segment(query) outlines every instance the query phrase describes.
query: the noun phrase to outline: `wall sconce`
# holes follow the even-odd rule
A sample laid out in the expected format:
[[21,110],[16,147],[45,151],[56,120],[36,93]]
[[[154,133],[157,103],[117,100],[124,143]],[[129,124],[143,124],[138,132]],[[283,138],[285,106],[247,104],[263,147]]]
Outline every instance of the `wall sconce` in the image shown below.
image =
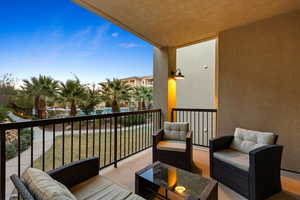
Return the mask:
[[177,68],[176,71],[177,72],[171,71],[171,74],[175,80],[180,80],[184,79],[184,75],[182,74],[181,69]]

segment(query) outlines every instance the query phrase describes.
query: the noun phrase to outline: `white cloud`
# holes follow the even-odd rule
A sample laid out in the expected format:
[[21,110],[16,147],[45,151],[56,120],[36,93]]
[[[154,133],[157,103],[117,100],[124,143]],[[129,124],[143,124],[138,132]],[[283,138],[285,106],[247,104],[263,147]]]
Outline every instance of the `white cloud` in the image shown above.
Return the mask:
[[33,35],[30,42],[28,42],[28,45],[24,47],[22,54],[18,55],[18,58],[13,60],[19,61],[20,60],[25,61],[29,61],[33,63],[38,63],[41,65],[46,65],[53,62],[57,60],[64,60],[64,57],[71,55],[74,57],[78,57],[80,58],[92,56],[98,51],[105,41],[104,39],[111,36],[109,31],[110,25],[109,23],[104,23],[99,26],[95,27],[88,26],[80,29],[75,30],[71,33],[66,34],[65,30],[61,27],[53,27],[51,32],[50,30],[46,35],[42,30],[37,30]]
[[114,34],[113,32],[111,36],[114,37],[118,37],[119,35],[119,33],[118,32],[114,32]]
[[97,49],[100,45],[101,47],[101,41],[107,33],[109,31],[110,25],[109,23],[106,23],[102,25],[97,28],[95,32],[95,36],[93,40],[91,45],[91,49]]
[[142,47],[144,46],[139,44],[133,43],[121,43],[118,45],[124,48],[133,48],[138,47]]

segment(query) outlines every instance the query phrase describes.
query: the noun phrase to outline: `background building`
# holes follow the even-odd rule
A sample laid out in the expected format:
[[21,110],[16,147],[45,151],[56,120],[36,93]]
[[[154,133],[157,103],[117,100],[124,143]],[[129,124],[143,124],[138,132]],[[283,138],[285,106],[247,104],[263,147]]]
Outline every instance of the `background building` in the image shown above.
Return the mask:
[[153,76],[151,75],[147,76],[139,77],[135,76],[121,79],[120,80],[127,83],[133,87],[139,86],[152,87],[153,87]]

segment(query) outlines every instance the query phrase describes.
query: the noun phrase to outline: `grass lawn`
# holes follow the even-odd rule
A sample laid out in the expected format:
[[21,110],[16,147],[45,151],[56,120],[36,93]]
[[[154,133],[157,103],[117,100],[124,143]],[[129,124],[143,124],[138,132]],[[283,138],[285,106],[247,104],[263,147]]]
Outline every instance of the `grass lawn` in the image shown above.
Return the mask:
[[[72,154],[71,147],[72,139],[71,135],[66,135],[64,138],[64,163],[68,163],[71,162],[71,155],[73,154],[73,161],[86,158],[95,156],[100,158],[100,166],[103,166],[113,162],[114,160],[114,132],[110,133],[108,128],[106,135],[103,131],[100,135],[97,129],[95,134],[89,132],[88,134],[82,129],[81,140],[79,135],[73,135],[73,152]],[[128,130],[118,130],[117,137],[117,159],[123,158],[125,156],[140,150],[152,144],[152,130],[145,128],[135,129],[131,128]],[[55,168],[62,165],[63,149],[63,136],[57,136],[55,140]],[[54,168],[53,161],[53,145],[45,154],[45,169],[46,171],[50,170]],[[43,156],[41,156],[34,161],[34,167],[42,170]],[[81,144],[78,142],[81,141]]]

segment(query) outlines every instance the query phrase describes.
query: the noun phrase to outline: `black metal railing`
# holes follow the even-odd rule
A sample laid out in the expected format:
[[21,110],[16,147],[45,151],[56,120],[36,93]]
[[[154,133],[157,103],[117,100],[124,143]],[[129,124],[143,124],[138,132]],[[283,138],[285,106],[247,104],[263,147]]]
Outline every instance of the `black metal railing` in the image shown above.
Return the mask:
[[216,135],[217,129],[217,109],[204,109],[182,108],[175,108],[173,109],[172,110],[171,117],[172,117],[171,121],[176,122],[189,122],[190,125],[190,129],[193,130],[193,144],[199,146],[208,147],[210,139],[214,138],[217,134]]
[[[12,123],[0,124],[0,135],[1,139],[0,144],[0,199],[4,199],[10,188],[13,188],[9,180],[9,176],[15,173],[20,176],[25,169],[29,167],[34,167],[47,171],[73,161],[94,156],[98,156],[100,160],[100,169],[113,165],[116,167],[118,162],[130,156],[146,149],[152,146],[152,133],[161,128],[162,115],[160,109],[155,110],[149,110],[133,112],[127,112],[97,115],[82,116],[65,118],[51,119]],[[8,142],[6,138],[7,131],[15,131],[17,137],[15,138],[16,153],[15,158],[7,160],[8,146]],[[25,137],[25,133],[29,133],[29,137]]]

